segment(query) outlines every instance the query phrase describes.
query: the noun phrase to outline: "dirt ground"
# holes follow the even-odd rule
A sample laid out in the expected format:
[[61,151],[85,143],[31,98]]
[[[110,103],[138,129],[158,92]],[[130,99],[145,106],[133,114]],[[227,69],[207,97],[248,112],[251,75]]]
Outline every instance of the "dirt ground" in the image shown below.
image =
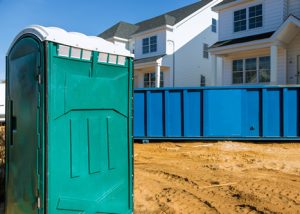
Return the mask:
[[243,143],[223,142],[221,143],[179,143],[135,144],[135,213],[226,213],[230,214],[235,213],[300,213],[300,144],[261,144]]
[[4,213],[3,212],[3,203],[2,203],[4,200],[4,157],[5,159],[4,154],[5,149],[4,144],[5,143],[4,140],[5,140],[4,137],[5,133],[4,132],[5,129],[4,126],[0,126],[0,214]]

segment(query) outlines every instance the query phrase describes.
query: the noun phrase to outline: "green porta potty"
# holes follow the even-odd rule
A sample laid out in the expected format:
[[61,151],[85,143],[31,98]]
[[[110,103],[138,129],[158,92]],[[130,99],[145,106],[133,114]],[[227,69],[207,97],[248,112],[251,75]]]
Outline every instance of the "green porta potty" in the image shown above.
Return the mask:
[[58,28],[33,26],[23,30],[16,38],[9,49],[7,57],[7,111],[6,118],[7,124],[6,135],[7,139],[6,194],[6,202],[5,209],[7,214],[21,214],[40,213],[59,214],[84,213],[88,214],[101,213],[132,213],[133,209],[132,113],[132,92],[133,60],[129,51],[121,47],[97,37],[91,37],[78,33],[70,33]]

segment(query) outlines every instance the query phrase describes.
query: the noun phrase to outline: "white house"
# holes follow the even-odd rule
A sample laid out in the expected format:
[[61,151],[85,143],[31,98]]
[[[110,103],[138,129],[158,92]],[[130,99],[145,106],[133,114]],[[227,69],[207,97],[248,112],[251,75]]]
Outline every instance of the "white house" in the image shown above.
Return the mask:
[[[213,11],[218,12],[219,16],[219,38],[217,42],[209,48],[212,57],[213,66],[212,78],[216,85],[251,84],[276,85],[285,84],[300,84],[300,0],[225,0],[213,7]],[[217,69],[215,62],[217,58],[223,58],[222,69]]]
[[135,87],[170,87],[211,85],[210,77],[211,71],[211,58],[207,48],[217,41],[218,37],[217,27],[218,23],[218,14],[212,11],[212,7],[221,2],[221,0],[202,0],[195,3],[141,22],[134,24],[120,22],[103,32],[99,36],[121,46],[125,47],[135,54],[135,61],[134,65],[135,71]]

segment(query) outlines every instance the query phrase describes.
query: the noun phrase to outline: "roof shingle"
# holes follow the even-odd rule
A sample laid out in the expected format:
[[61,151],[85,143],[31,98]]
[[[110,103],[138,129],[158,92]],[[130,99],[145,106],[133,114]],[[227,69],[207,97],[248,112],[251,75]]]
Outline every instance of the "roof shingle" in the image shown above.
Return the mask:
[[260,40],[269,38],[273,35],[274,31],[270,32],[269,32],[261,34],[255,35],[244,37],[233,39],[226,40],[217,42],[208,48],[211,48],[209,49],[215,48],[222,47],[230,45],[242,43],[249,42],[257,40]]
[[120,22],[105,31],[99,35],[101,37],[105,39],[107,39],[115,36],[128,39],[131,35],[152,29],[166,25],[174,26],[176,24],[195,12],[208,4],[214,0],[200,0],[202,1],[197,1],[197,2],[175,10],[166,13],[155,17],[150,19],[145,20],[135,24],[132,24],[124,22]]

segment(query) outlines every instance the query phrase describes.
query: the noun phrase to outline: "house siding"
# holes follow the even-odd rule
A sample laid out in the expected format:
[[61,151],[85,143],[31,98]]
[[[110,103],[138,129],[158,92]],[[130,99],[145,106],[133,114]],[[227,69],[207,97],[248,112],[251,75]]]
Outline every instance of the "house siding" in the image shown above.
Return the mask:
[[185,22],[177,26],[172,35],[167,39],[175,40],[176,61],[175,70],[176,68],[175,82],[176,82],[175,86],[181,87],[188,86],[201,86],[201,75],[206,76],[206,83],[209,84],[210,80],[210,73],[212,72],[211,61],[210,55],[208,59],[203,57],[203,43],[208,44],[208,46],[212,45],[217,41],[218,37],[218,30],[217,33],[212,32],[211,28],[212,18],[218,20],[218,14],[211,10],[211,6],[216,4],[221,1],[215,1],[209,5],[205,8],[201,10],[191,18]]
[[[219,26],[221,26],[222,30],[219,30],[219,41],[236,38],[248,36],[274,31],[282,24],[284,17],[284,6],[285,0],[257,0],[255,1],[251,1],[247,3],[237,5],[233,7],[222,10],[219,12],[219,16],[220,22]],[[263,27],[244,31],[240,32],[233,32],[233,17],[234,11],[256,5],[258,4],[263,4]],[[298,1],[298,5],[300,0],[294,0],[294,2]]]
[[[210,8],[223,0],[215,0],[187,18],[174,26],[172,30],[162,29],[159,31],[150,33],[146,32],[144,34],[134,38],[135,54],[136,59],[166,54],[162,59],[161,70],[164,74],[164,86],[169,87],[173,87],[173,77],[174,65],[175,67],[175,87],[187,87],[200,86],[201,75],[206,76],[206,83],[209,84],[210,80],[210,73],[212,72],[211,57],[209,59],[203,58],[203,45],[205,42],[209,46],[215,43],[218,38],[218,32],[215,33],[211,31],[212,18],[218,19],[218,14],[210,9]],[[158,51],[150,54],[142,54],[142,38],[158,35]],[[150,72],[155,72],[154,68],[150,71],[146,68],[139,70],[136,71],[136,78],[135,87],[143,87],[143,74],[146,70]],[[173,52],[175,52],[175,57],[173,56]]]
[[287,80],[289,84],[296,84],[297,82],[296,74],[297,72],[297,56],[300,55],[300,33],[297,34],[297,35],[289,45],[287,49],[287,59],[288,75]]
[[288,0],[288,6],[289,14],[292,14],[298,17],[300,17],[300,1],[298,0]]

